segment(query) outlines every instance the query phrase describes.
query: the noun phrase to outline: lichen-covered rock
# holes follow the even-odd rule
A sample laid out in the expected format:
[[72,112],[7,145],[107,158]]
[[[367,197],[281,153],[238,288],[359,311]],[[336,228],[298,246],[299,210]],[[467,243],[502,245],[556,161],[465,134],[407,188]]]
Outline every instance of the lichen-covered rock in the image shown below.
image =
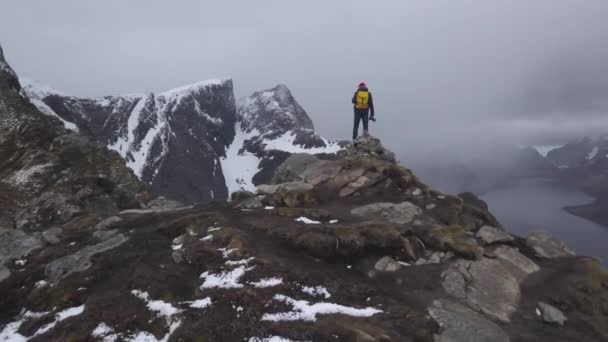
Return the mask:
[[409,202],[404,202],[400,203],[374,203],[352,209],[351,214],[362,217],[374,217],[383,218],[391,222],[399,224],[404,224],[412,222],[416,216],[421,214],[421,209]]
[[530,235],[526,240],[526,245],[532,249],[538,256],[549,259],[554,258],[574,256],[575,255],[574,251],[570,250],[564,243],[558,240],[552,236],[547,232],[535,232]]
[[392,163],[396,163],[395,156],[393,152],[383,147],[380,140],[370,135],[364,135],[357,138],[352,144],[347,147],[346,151],[346,158],[355,158],[368,157],[378,159]]
[[89,268],[92,264],[91,257],[99,253],[115,248],[119,246],[128,240],[128,238],[121,234],[115,236],[95,245],[88,246],[74,253],[55,260],[47,265],[45,268],[45,274],[52,282],[56,282],[75,272],[81,272]]
[[474,342],[509,342],[510,339],[503,329],[481,315],[457,303],[447,300],[435,300],[428,310],[430,315],[438,322],[441,327],[441,331],[436,335],[435,342],[457,342],[461,341]]
[[476,234],[477,238],[478,238],[486,245],[495,243],[499,242],[501,243],[510,242],[514,240],[514,238],[508,234],[496,228],[489,226],[482,226]]

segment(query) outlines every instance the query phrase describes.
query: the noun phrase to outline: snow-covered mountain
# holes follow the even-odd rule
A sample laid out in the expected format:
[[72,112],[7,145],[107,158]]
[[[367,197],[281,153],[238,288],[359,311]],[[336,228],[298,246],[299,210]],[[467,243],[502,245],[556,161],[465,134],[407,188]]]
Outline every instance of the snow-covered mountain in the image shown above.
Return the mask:
[[281,84],[271,89],[260,91],[240,100],[237,105],[238,117],[234,142],[230,145],[222,162],[226,182],[229,192],[240,190],[254,190],[255,185],[268,182],[276,167],[282,163],[287,157],[294,153],[333,154],[341,150],[344,145],[334,141],[329,141],[317,135],[314,131],[314,124],[305,111],[294,98],[287,86]]
[[151,93],[121,96],[107,96],[99,98],[80,98],[66,95],[46,87],[40,87],[24,81],[25,92],[34,104],[43,112],[60,117],[68,129],[77,126],[80,132],[91,136],[109,148],[118,152],[138,177],[148,185],[153,193],[188,202],[195,202],[228,197],[219,159],[233,139],[236,113],[231,79],[221,79],[202,82],[156,94]]
[[342,148],[336,143],[330,142],[316,135],[312,121],[285,85],[255,93],[239,102],[238,109],[234,97],[232,79],[222,79],[205,81],[155,94],[151,93],[120,96],[106,96],[98,98],[81,98],[67,95],[57,90],[22,79],[23,88],[30,101],[46,114],[60,118],[66,127],[92,137],[109,148],[118,152],[138,177],[149,186],[153,193],[189,203],[204,202],[215,199],[226,199],[231,192],[239,190],[253,190],[255,184],[265,181],[275,168],[292,153],[302,152],[317,153],[334,153]]
[[587,137],[572,141],[560,147],[557,147],[548,152],[546,158],[555,165],[561,168],[573,168],[587,166],[600,162],[608,158],[608,136],[604,136],[594,139]]

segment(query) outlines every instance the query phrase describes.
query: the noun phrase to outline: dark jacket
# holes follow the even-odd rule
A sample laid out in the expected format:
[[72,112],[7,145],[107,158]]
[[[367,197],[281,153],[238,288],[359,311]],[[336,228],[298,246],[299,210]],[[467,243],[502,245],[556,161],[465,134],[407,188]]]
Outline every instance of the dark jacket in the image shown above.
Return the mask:
[[373,117],[375,113],[374,112],[374,107],[372,93],[370,92],[369,91],[367,87],[361,87],[355,92],[353,97],[352,99],[352,103],[355,104],[356,104],[356,100],[357,94],[359,91],[365,91],[369,92],[369,100],[368,104],[369,106],[369,110],[371,110],[371,116]]

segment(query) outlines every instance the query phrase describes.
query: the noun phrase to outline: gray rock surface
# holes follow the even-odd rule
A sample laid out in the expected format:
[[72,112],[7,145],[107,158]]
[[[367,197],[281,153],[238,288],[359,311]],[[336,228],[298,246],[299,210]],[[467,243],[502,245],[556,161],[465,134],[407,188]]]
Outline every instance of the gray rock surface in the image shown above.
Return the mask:
[[123,219],[120,217],[116,216],[112,216],[98,223],[94,228],[96,230],[102,230],[106,229],[114,224],[122,221]]
[[1,282],[9,278],[11,274],[10,270],[5,267],[2,265],[0,265],[0,282]]
[[505,262],[506,267],[507,265],[512,267],[511,273],[518,278],[520,282],[522,281],[529,275],[540,270],[540,267],[535,263],[515,249],[507,246],[500,246],[494,249],[493,252],[494,256],[500,260]]
[[312,164],[319,162],[319,159],[313,155],[305,153],[298,153],[290,156],[276,169],[274,177],[272,179],[272,183],[275,184],[284,183],[294,181],[303,180],[302,173],[308,169]]
[[109,239],[118,233],[118,230],[114,229],[110,230],[101,230],[95,231],[92,236],[100,241],[104,241]]
[[435,342],[509,342],[510,338],[499,326],[475,312],[457,303],[447,300],[435,300],[432,305],[428,310],[431,317],[440,325],[441,329],[440,333],[435,336]]
[[119,246],[128,240],[128,238],[121,234],[119,234],[98,244],[85,247],[74,254],[68,255],[55,260],[47,265],[45,268],[45,273],[51,282],[56,282],[75,272],[81,272],[89,268],[92,264],[91,257],[99,253],[115,248]]
[[404,202],[400,203],[376,203],[363,206],[351,210],[351,214],[363,217],[376,216],[398,224],[404,224],[412,222],[414,218],[422,213],[422,210],[411,202]]
[[164,197],[158,197],[148,202],[145,209],[160,210],[175,209],[180,208],[185,206],[184,204],[178,201],[168,199]]
[[567,320],[566,316],[558,309],[548,304],[542,302],[538,302],[538,308],[541,313],[541,317],[544,322],[555,324],[562,326]]
[[385,256],[376,262],[374,268],[379,271],[386,272],[393,272],[399,270],[402,266],[390,256]]
[[442,275],[442,285],[447,293],[464,302],[473,310],[480,311],[501,321],[510,322],[510,316],[516,311],[521,296],[518,278],[511,273],[511,267],[499,260],[484,258],[478,261],[471,261],[459,260],[451,264],[449,268]]
[[48,229],[42,233],[42,237],[46,243],[53,245],[58,243],[62,240],[60,238],[61,233],[62,235],[63,229],[59,227],[53,227]]
[[555,258],[573,256],[575,255],[575,252],[571,250],[562,242],[551,236],[548,232],[543,231],[533,233],[526,238],[526,243],[528,247],[532,248],[539,257],[548,258]]
[[478,238],[486,245],[495,243],[510,242],[514,240],[512,236],[496,228],[489,226],[484,226],[476,233],[476,237]]
[[346,148],[347,154],[347,158],[370,157],[386,161],[393,163],[397,163],[393,152],[383,147],[380,140],[370,135],[367,136],[360,136],[350,145]]
[[263,196],[257,196],[249,198],[248,198],[239,203],[236,207],[238,208],[249,209],[259,209],[265,206],[262,202],[262,200]]
[[26,234],[26,233],[20,230],[0,228],[0,265],[3,265],[7,261],[25,256],[33,250],[42,246],[42,242],[40,238]]

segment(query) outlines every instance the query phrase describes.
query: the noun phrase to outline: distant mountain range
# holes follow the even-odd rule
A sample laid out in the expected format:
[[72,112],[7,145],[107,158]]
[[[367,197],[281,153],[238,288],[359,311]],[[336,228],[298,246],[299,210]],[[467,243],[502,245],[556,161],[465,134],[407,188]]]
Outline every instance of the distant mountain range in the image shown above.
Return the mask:
[[569,142],[563,145],[523,147],[511,146],[503,146],[490,148],[482,147],[477,151],[469,151],[469,158],[436,158],[415,168],[424,180],[446,192],[471,192],[482,195],[493,190],[509,186],[513,183],[526,178],[540,178],[549,179],[558,184],[576,188],[596,198],[594,202],[588,205],[564,208],[571,213],[589,219],[608,227],[608,135],[596,138],[586,137]]

